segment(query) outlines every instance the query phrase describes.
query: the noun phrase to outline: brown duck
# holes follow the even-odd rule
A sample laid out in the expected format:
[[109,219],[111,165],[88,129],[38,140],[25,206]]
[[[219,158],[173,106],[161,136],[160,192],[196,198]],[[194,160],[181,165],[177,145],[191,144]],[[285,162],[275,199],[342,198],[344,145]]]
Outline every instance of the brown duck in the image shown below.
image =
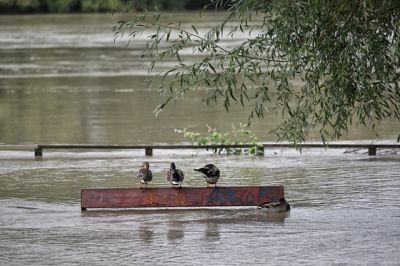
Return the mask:
[[267,210],[271,212],[285,212],[290,211],[290,207],[291,208],[289,204],[285,199],[286,198],[280,198],[279,201],[274,201],[269,203],[263,204],[258,207],[259,209],[263,209]]
[[182,181],[184,180],[184,176],[183,172],[179,169],[177,169],[175,163],[172,162],[170,165],[170,169],[166,172],[166,179],[171,183],[172,187],[181,187]]
[[144,185],[146,188],[148,184],[152,179],[152,173],[150,169],[149,168],[149,163],[145,161],[146,162],[143,162],[139,170],[138,175],[137,177],[141,185]]

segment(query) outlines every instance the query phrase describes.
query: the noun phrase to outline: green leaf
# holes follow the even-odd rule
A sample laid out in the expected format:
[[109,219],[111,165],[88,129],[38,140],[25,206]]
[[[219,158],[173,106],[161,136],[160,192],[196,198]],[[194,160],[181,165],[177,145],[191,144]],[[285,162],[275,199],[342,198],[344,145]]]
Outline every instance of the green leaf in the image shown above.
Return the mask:
[[198,34],[198,32],[195,26],[194,25],[192,25],[191,24],[192,28],[196,34],[197,36]]

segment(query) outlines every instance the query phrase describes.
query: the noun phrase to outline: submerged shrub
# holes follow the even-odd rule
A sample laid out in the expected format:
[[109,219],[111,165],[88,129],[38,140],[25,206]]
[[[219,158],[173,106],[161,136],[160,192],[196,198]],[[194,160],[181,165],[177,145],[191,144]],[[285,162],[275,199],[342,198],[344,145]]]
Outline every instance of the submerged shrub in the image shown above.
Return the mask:
[[206,135],[202,135],[201,133],[187,130],[187,127],[181,130],[175,129],[175,133],[183,134],[184,138],[189,139],[193,145],[237,145],[248,144],[255,145],[248,148],[224,148],[218,147],[212,148],[213,154],[233,154],[238,155],[242,154],[263,155],[264,151],[263,146],[257,143],[257,138],[255,134],[245,125],[240,123],[238,128],[232,125],[232,130],[223,133],[218,131],[218,130],[207,125],[208,131]]

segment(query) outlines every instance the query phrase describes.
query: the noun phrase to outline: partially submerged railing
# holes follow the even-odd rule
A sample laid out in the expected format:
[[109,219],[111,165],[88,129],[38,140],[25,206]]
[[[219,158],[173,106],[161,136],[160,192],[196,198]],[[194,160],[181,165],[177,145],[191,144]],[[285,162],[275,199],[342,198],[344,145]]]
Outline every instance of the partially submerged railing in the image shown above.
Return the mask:
[[[146,156],[153,156],[153,150],[160,149],[166,149],[170,150],[177,149],[214,149],[245,148],[250,148],[256,146],[253,144],[221,145],[108,145],[86,144],[38,144],[34,150],[35,156],[43,156],[43,149],[60,149],[69,150],[74,149],[78,150],[83,149],[100,149],[115,150],[119,149],[136,150],[144,150]],[[400,149],[400,144],[358,144],[354,143],[344,144],[337,144],[309,143],[307,144],[301,144],[301,148],[334,148],[345,149],[349,148],[362,149],[367,149],[369,155],[376,155],[377,149]],[[275,148],[295,148],[294,144],[282,143],[261,143],[257,146],[262,146],[258,149]]]

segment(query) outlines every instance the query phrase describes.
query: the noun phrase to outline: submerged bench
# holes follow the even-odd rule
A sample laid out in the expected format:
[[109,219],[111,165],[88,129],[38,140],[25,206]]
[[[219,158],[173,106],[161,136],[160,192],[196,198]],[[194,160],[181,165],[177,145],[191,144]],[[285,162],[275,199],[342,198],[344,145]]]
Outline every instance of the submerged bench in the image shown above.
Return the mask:
[[200,207],[223,206],[257,206],[284,198],[284,190],[283,186],[245,186],[243,187],[194,187],[172,188],[118,188],[96,189],[81,189],[81,210],[85,211],[90,208],[135,208],[158,207]]

